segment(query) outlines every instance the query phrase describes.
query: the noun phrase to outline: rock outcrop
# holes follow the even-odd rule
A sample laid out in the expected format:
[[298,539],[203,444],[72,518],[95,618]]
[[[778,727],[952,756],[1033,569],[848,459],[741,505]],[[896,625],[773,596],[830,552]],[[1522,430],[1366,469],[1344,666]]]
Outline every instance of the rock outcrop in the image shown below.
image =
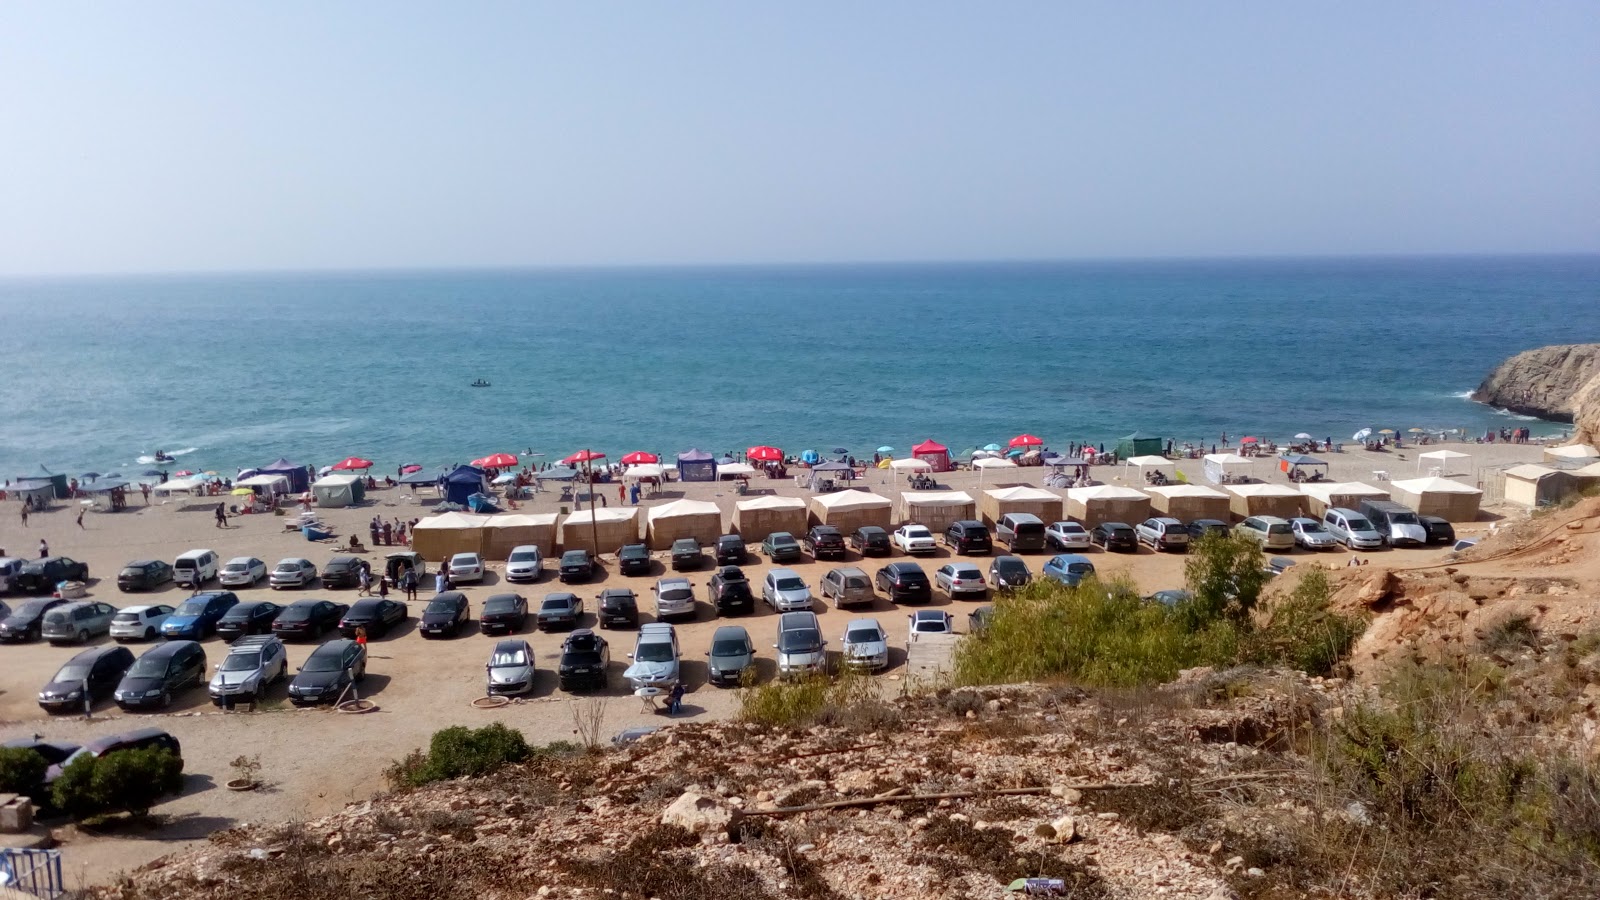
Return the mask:
[[[1496,367],[1471,396],[1474,400],[1516,413],[1561,422],[1574,422],[1578,416],[1577,400],[1580,394],[1600,400],[1600,387],[1593,384],[1600,375],[1600,343],[1547,346],[1522,352]],[[1600,419],[1600,410],[1596,410],[1596,419]]]

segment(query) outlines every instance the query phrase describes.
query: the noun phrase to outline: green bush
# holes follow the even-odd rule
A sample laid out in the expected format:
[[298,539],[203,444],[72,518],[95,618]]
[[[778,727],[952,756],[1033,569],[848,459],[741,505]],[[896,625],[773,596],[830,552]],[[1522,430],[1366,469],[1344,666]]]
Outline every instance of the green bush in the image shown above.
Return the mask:
[[394,787],[415,787],[437,781],[490,774],[506,765],[527,760],[533,753],[521,732],[499,723],[495,723],[476,729],[456,725],[436,732],[431,738],[428,752],[416,751],[390,766],[385,775]]
[[0,793],[22,794],[39,800],[45,795],[44,779],[48,766],[47,761],[35,750],[23,748],[0,748]]
[[1194,629],[1201,629],[1222,617],[1243,623],[1254,609],[1270,577],[1265,570],[1260,545],[1241,534],[1208,532],[1191,543],[1185,565],[1185,580],[1192,598],[1185,610]]
[[1285,665],[1312,675],[1325,676],[1333,675],[1365,628],[1360,619],[1333,611],[1330,607],[1332,588],[1327,571],[1319,567],[1310,567],[1304,574],[1294,590],[1288,597],[1271,606],[1268,623],[1254,634],[1249,643],[1248,661],[1264,665]]
[[807,727],[816,724],[844,724],[851,718],[847,711],[865,704],[872,704],[874,715],[866,717],[874,722],[879,711],[874,696],[875,687],[869,679],[856,671],[845,669],[835,679],[823,674],[814,674],[793,680],[781,679],[762,684],[747,684],[740,690],[740,721],[782,728]]
[[182,764],[180,759],[164,748],[148,748],[115,752],[102,757],[82,756],[70,763],[52,785],[51,794],[53,804],[64,813],[79,819],[114,812],[125,812],[142,817],[165,794],[178,792],[182,786]]

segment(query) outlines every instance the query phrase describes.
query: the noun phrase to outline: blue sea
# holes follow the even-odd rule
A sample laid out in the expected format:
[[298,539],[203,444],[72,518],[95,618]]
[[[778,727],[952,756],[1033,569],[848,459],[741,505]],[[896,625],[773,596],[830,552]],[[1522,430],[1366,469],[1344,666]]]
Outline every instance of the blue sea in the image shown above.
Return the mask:
[[[1361,427],[1486,429],[1525,423],[1464,399],[1492,367],[1516,351],[1551,343],[1600,341],[1600,256],[1502,258],[1422,258],[426,272],[96,278],[0,281],[6,349],[0,371],[0,473],[140,471],[139,456],[178,451],[181,467],[229,472],[282,457],[323,465],[356,453],[377,461],[379,473],[410,461],[433,467],[498,451],[536,451],[554,459],[586,446],[617,456],[637,448],[670,455],[693,446],[716,452],[762,443],[793,451],[844,447],[859,455],[933,438],[959,451],[1029,432],[1060,448],[1072,441],[1108,442],[1135,430],[1210,444],[1222,433],[1281,439],[1298,432],[1345,439]],[[1535,421],[1535,434],[1562,429]]]

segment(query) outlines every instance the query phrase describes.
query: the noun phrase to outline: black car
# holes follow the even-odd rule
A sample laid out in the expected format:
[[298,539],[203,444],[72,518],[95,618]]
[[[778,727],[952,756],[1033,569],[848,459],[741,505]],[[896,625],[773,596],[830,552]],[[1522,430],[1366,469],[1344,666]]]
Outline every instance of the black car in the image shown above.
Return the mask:
[[838,528],[830,525],[820,525],[810,528],[803,542],[806,550],[816,561],[826,558],[845,559],[847,555],[845,538]]
[[47,784],[54,781],[71,760],[84,755],[101,758],[116,752],[141,749],[164,749],[178,759],[180,772],[182,767],[181,745],[177,738],[159,728],[144,728],[129,732],[97,738],[90,741],[61,763],[51,766],[46,775]]
[[485,600],[479,619],[480,631],[485,635],[518,633],[525,627],[529,609],[528,601],[520,595],[508,593],[494,594]]
[[561,557],[559,569],[559,579],[562,583],[585,582],[596,576],[597,560],[591,552],[585,549],[566,550]]
[[930,602],[932,598],[932,585],[926,573],[914,562],[893,562],[879,569],[875,577],[875,588],[888,597],[891,602]]
[[603,637],[589,629],[580,629],[572,631],[563,642],[558,667],[559,686],[561,690],[604,689],[607,685],[607,670],[610,660],[608,643]]
[[87,690],[91,703],[112,693],[124,675],[134,663],[133,653],[124,646],[108,646],[83,651],[70,659],[38,693],[38,704],[49,713],[82,711],[85,707],[84,691]]
[[881,555],[885,556],[890,555],[892,548],[889,534],[885,529],[877,526],[867,525],[859,528],[849,536],[849,544],[863,556]]
[[113,699],[124,711],[152,707],[163,708],[169,705],[174,694],[184,690],[205,685],[207,678],[206,656],[200,644],[194,641],[180,640],[156,645],[148,650],[129,668],[116,687]]
[[325,600],[307,599],[294,602],[284,609],[274,620],[271,627],[271,632],[286,641],[295,638],[315,639],[338,627],[340,620],[349,610],[349,605]]
[[323,586],[329,588],[351,588],[359,586],[363,560],[352,556],[336,556],[331,559],[321,571],[320,575]]
[[541,631],[548,631],[557,627],[576,628],[583,615],[583,602],[573,593],[560,592],[547,595],[541,603],[536,619],[537,628]]
[[708,583],[709,598],[719,615],[725,615],[754,612],[755,602],[752,588],[746,575],[738,566],[728,565],[720,568],[712,576]]
[[743,563],[746,557],[746,546],[742,538],[735,534],[721,535],[716,541],[714,549],[715,560],[717,565],[738,565]]
[[117,585],[120,591],[127,592],[153,589],[173,580],[173,570],[170,564],[160,560],[141,560],[128,563],[117,575]]
[[1090,533],[1091,543],[1102,547],[1107,551],[1138,552],[1137,534],[1131,526],[1118,522],[1106,522],[1094,526]]
[[408,609],[404,603],[384,598],[363,598],[350,606],[338,623],[339,632],[343,637],[352,638],[356,636],[356,629],[360,627],[365,629],[370,638],[385,635],[393,628],[404,623],[408,617]]
[[42,758],[48,766],[58,765],[80,749],[80,745],[65,741],[50,740],[37,736],[29,738],[19,738],[0,743],[0,748],[32,750]]
[[704,563],[704,555],[702,547],[695,538],[684,538],[674,541],[671,549],[672,567],[673,571],[698,570]]
[[41,637],[42,621],[45,613],[69,601],[56,598],[39,598],[25,601],[15,607],[5,619],[0,621],[0,641],[11,642],[20,642],[37,640]]
[[[642,543],[624,545],[618,552],[618,569],[620,574],[626,576],[649,575],[652,570],[652,559],[647,546]],[[564,554],[562,559],[563,581],[565,581],[565,567],[568,554]]]
[[1209,533],[1217,533],[1225,536],[1231,531],[1228,523],[1214,519],[1197,519],[1188,523],[1187,527],[1191,540],[1196,540]]
[[23,566],[17,576],[13,588],[20,593],[44,594],[53,592],[58,583],[64,581],[86,581],[88,577],[88,564],[74,561],[66,557],[54,556],[31,561]]
[[943,543],[957,553],[969,555],[991,553],[993,548],[991,535],[986,525],[978,520],[960,520],[950,523],[942,537]]
[[226,642],[231,642],[245,635],[271,633],[273,622],[282,611],[284,607],[269,601],[251,601],[234,605],[217,621],[215,631]]
[[633,591],[625,588],[612,588],[604,590],[599,596],[597,615],[601,629],[617,626],[631,628],[637,628],[639,624],[639,615],[637,597]]
[[1425,515],[1419,515],[1418,518],[1425,530],[1428,544],[1439,544],[1452,545],[1456,540],[1456,534],[1451,523],[1441,517]]
[[470,617],[468,601],[464,593],[457,591],[446,591],[435,596],[424,609],[419,625],[419,631],[424,638],[457,635],[468,622]]
[[1003,555],[994,559],[989,570],[990,580],[998,590],[1012,590],[1025,586],[1031,582],[1032,575],[1024,560],[1014,555]]
[[364,647],[353,640],[337,639],[323,644],[314,650],[288,686],[288,697],[295,706],[308,706],[335,701],[353,681],[363,681],[366,670],[366,656]]

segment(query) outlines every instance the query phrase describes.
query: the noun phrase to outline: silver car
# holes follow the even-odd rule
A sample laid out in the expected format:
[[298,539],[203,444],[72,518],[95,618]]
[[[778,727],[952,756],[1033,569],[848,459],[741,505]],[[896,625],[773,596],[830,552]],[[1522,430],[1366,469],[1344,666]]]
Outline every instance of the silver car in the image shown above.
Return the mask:
[[542,569],[542,553],[537,545],[521,545],[513,548],[507,558],[505,576],[508,581],[517,582],[534,582],[539,579]]
[[763,598],[776,612],[809,611],[813,605],[813,598],[808,586],[795,570],[784,567],[769,570],[763,585]]
[[841,646],[842,661],[848,667],[877,671],[888,667],[888,653],[887,634],[876,618],[859,618],[851,620],[846,626]]
[[229,560],[219,572],[219,582],[224,587],[252,587],[261,580],[267,577],[267,570],[264,561],[253,557],[237,557]]
[[318,570],[311,561],[303,558],[285,558],[277,564],[269,576],[269,586],[274,589],[289,587],[304,587],[316,579]]
[[661,620],[677,616],[693,616],[695,612],[695,598],[692,584],[687,578],[676,576],[667,576],[659,579],[655,587],[655,595],[656,617]]
[[123,608],[113,616],[109,629],[110,637],[119,642],[138,640],[153,640],[158,635],[161,626],[173,611],[173,607],[168,605],[142,605]]
[[1296,517],[1289,520],[1290,525],[1293,532],[1296,545],[1308,550],[1317,551],[1328,549],[1335,549],[1339,546],[1337,539],[1323,527],[1321,522],[1313,518],[1305,517]]
[[108,633],[117,610],[109,604],[89,601],[67,603],[44,614],[41,630],[41,637],[52,644],[84,643],[99,635]]
[[773,646],[777,651],[778,670],[781,677],[793,677],[826,672],[826,642],[822,637],[819,619],[813,611],[783,613],[779,618],[777,641]]
[[530,693],[534,686],[534,653],[527,641],[519,639],[507,639],[497,643],[486,667],[487,676],[486,692],[490,695],[503,695],[512,696]]

